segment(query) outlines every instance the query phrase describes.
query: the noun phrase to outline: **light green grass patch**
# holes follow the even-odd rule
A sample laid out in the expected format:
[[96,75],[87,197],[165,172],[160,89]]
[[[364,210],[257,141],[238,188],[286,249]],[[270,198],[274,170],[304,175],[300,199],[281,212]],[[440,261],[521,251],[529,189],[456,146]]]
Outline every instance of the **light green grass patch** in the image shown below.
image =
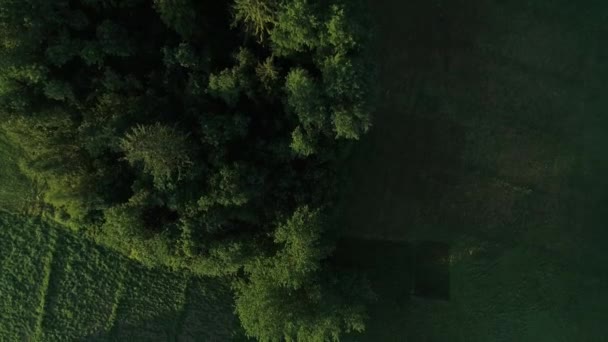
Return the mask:
[[116,296],[123,280],[127,261],[102,249],[97,248],[87,241],[77,239],[65,233],[58,242],[58,253],[54,260],[43,325],[44,334],[42,339],[46,341],[69,339],[74,340],[96,335],[107,331],[113,325],[112,318],[113,308],[121,298]]
[[193,278],[188,288],[186,305],[182,317],[181,326],[181,330],[179,334],[179,340],[184,342],[201,341],[216,341],[232,339],[239,335],[239,331],[233,328],[239,326],[238,320],[232,311],[226,309],[231,307],[226,305],[226,301],[231,301],[232,293],[227,285],[199,278]]
[[0,325],[0,340],[15,341],[34,339],[38,331],[40,319],[44,313],[43,309],[47,290],[46,281],[50,272],[50,265],[54,252],[54,237],[48,234],[44,227],[30,222],[17,220],[10,216],[0,213],[0,310],[1,314]]
[[190,281],[187,275],[160,270],[152,270],[131,262],[126,273],[130,275],[125,279],[124,290],[121,301],[116,313],[116,322],[112,331],[112,336],[119,340],[140,341],[155,340],[162,336],[176,336],[181,328],[180,323],[186,301],[187,288]]
[[56,228],[41,222],[31,222],[23,217],[0,212],[0,341],[55,341],[78,340],[113,341],[165,341],[169,340],[202,341],[214,340],[227,341],[239,335],[238,321],[233,312],[232,299],[226,283],[217,279],[191,279],[183,274],[160,269],[149,269],[61,228]]

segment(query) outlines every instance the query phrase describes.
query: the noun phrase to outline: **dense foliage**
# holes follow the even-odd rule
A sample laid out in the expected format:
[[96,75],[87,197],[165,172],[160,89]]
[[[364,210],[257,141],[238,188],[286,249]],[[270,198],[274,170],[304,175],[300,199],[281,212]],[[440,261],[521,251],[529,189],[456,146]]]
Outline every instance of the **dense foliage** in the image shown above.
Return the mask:
[[248,334],[262,340],[314,340],[337,339],[345,331],[361,331],[364,326],[364,302],[369,295],[364,284],[353,275],[331,270],[331,232],[327,217],[332,205],[336,163],[348,144],[369,130],[371,123],[369,103],[370,72],[365,49],[369,31],[361,5],[356,1],[272,0],[199,1],[187,0],[84,0],[62,1],[34,0],[0,0],[0,116],[3,128],[28,157],[22,168],[30,177],[45,181],[46,215],[146,264],[185,268],[202,275],[232,277],[237,301],[237,311]]

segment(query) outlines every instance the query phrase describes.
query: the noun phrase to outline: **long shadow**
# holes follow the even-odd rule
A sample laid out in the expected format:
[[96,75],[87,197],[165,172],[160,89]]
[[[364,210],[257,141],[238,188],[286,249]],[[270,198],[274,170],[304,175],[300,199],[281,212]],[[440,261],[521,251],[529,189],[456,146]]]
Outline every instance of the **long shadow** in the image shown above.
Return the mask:
[[390,239],[402,239],[408,227],[415,224],[437,222],[442,218],[437,216],[440,200],[445,192],[461,183],[463,172],[462,156],[465,144],[465,130],[460,124],[451,120],[439,118],[433,113],[433,109],[429,108],[427,117],[421,116],[405,115],[388,128],[379,127],[361,142],[361,148],[349,163],[344,176],[345,182],[342,193],[345,198],[342,217],[347,222],[343,225],[346,234],[364,235]]
[[436,216],[439,200],[446,189],[460,183],[463,172],[462,157],[465,145],[465,126],[454,118],[449,108],[442,108],[441,88],[454,82],[454,78],[467,79],[465,83],[476,84],[480,76],[475,59],[465,58],[474,48],[478,32],[483,29],[484,0],[464,1],[406,1],[380,0],[369,3],[377,22],[376,56],[379,66],[379,98],[372,131],[363,139],[348,166],[344,168],[344,184],[342,193],[345,199],[342,216],[347,220],[343,225],[347,234],[351,232],[381,238],[402,238],[407,227],[421,222],[432,223],[440,219]]
[[[121,342],[125,341],[134,342],[165,342],[169,341],[182,342],[243,342],[252,341],[245,337],[241,330],[235,328],[235,332],[226,333],[224,326],[218,326],[209,322],[199,322],[198,333],[182,333],[174,331],[170,329],[163,329],[167,322],[175,321],[179,315],[178,312],[160,314],[152,319],[141,322],[136,325],[125,326],[122,330],[97,334],[82,339],[81,341],[108,342]],[[227,325],[231,325],[230,321]]]
[[334,261],[341,269],[359,272],[365,275],[377,297],[377,301],[369,307],[369,312],[372,318],[369,322],[364,336],[350,336],[347,340],[354,340],[397,341],[400,335],[399,330],[404,326],[396,323],[403,323],[405,311],[409,308],[413,301],[448,301],[450,297],[449,256],[449,246],[444,243],[429,241],[422,241],[413,243],[363,239],[344,239],[338,243]]
[[248,341],[232,309],[232,297],[228,287],[221,284],[215,279],[194,278],[190,280],[186,293],[185,304],[180,308],[159,312],[153,316],[145,315],[146,319],[125,319],[134,308],[124,306],[119,309],[118,318],[111,330],[86,337],[84,341],[177,341],[181,342],[212,341],[242,342]]
[[[411,241],[436,238],[440,242],[454,241],[453,248],[463,248],[470,240],[483,246],[482,252],[452,250],[453,254],[472,253],[463,263],[483,263],[483,281],[467,278],[470,264],[457,266],[460,293],[447,293],[454,303],[460,300],[463,307],[435,306],[444,309],[446,322],[433,316],[420,319],[424,326],[438,328],[436,333],[419,330],[426,338],[468,329],[466,337],[452,335],[453,340],[490,340],[504,336],[528,336],[529,330],[543,330],[542,322],[520,323],[526,313],[534,316],[539,306],[582,327],[598,323],[607,273],[599,266],[606,257],[601,248],[607,201],[605,175],[606,122],[604,114],[607,102],[601,96],[608,74],[605,44],[599,43],[606,32],[599,1],[572,2],[479,0],[429,1],[369,0],[378,22],[377,57],[379,64],[379,102],[372,132],[359,144],[344,171],[342,227],[346,237]],[[432,287],[450,280],[415,282],[432,267],[433,252],[420,256],[411,243],[359,241],[336,252],[357,255],[351,266],[368,272],[381,299],[373,308],[368,336],[353,340],[403,341],[406,329],[417,329],[404,318],[419,298],[413,295],[440,291]],[[504,307],[489,312],[496,317],[483,317],[474,311],[503,303]],[[538,285],[566,289],[563,294],[557,290],[535,295]],[[542,260],[529,266],[524,263],[526,251]],[[566,280],[595,293],[595,297],[568,285]],[[538,280],[539,284],[521,284],[518,276]],[[408,313],[428,313],[426,303]],[[559,270],[552,274],[541,268],[552,263]],[[456,313],[466,313],[475,323],[463,320]],[[497,288],[500,281],[513,288],[503,291]],[[540,177],[526,175],[541,168]],[[583,309],[586,304],[594,307],[595,313]],[[525,149],[540,150],[536,156]]]

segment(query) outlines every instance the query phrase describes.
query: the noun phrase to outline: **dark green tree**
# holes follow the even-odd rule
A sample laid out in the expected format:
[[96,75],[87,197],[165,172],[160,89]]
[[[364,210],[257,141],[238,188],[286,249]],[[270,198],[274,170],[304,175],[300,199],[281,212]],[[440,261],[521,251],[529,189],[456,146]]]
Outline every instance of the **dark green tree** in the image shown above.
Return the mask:
[[364,302],[372,297],[370,292],[359,284],[351,289],[348,285],[336,288],[335,284],[349,284],[328,276],[322,269],[321,261],[329,255],[331,249],[322,237],[324,225],[320,211],[304,206],[298,208],[286,222],[280,224],[274,235],[274,242],[280,246],[278,252],[272,256],[255,260],[244,268],[249,275],[249,280],[236,283],[236,310],[248,335],[262,341],[317,341],[338,340],[343,332],[363,331],[365,318]]
[[197,31],[197,11],[192,0],[154,0],[154,7],[158,12],[163,22],[171,29],[178,33],[183,37],[188,38],[192,36]]

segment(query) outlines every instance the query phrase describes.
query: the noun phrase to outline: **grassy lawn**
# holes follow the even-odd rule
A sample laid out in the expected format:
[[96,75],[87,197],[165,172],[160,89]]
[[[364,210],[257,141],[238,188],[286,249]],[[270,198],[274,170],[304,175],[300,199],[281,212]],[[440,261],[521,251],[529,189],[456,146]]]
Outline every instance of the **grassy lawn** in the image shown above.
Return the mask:
[[0,214],[0,262],[2,266],[0,277],[0,304],[3,308],[0,323],[0,339],[10,341],[28,340],[39,341],[90,340],[101,341],[229,341],[240,337],[238,322],[233,313],[231,294],[221,281],[195,278],[158,269],[149,269],[61,229],[8,214]]
[[[370,2],[378,21],[377,57],[380,62],[380,100],[373,130],[356,149],[345,169],[342,206],[345,234],[355,239],[369,239],[368,244],[357,248],[358,258],[375,260],[360,267],[375,270],[371,278],[380,295],[367,334],[352,340],[390,341],[601,341],[606,331],[602,324],[608,314],[608,276],[603,243],[608,238],[604,215],[608,202],[608,155],[608,118],[604,115],[608,102],[603,94],[608,78],[608,47],[602,42],[608,29],[605,23],[606,4],[599,1],[568,2],[564,1],[410,1],[382,0]],[[449,300],[411,296],[411,282],[416,271],[411,245],[430,240],[449,245]],[[387,257],[378,240],[401,244],[401,257]]]
[[107,330],[113,326],[113,313],[118,302],[121,298],[120,287],[124,281],[126,264],[125,260],[104,250],[95,248],[84,241],[67,234],[60,234],[57,244],[50,277],[42,329],[43,333],[42,340],[76,339]]
[[52,234],[48,234],[42,227],[24,222],[16,222],[8,215],[0,212],[0,307],[2,314],[0,321],[0,340],[7,341],[22,341],[39,335],[41,326],[41,318],[43,314],[55,243],[55,238]]

